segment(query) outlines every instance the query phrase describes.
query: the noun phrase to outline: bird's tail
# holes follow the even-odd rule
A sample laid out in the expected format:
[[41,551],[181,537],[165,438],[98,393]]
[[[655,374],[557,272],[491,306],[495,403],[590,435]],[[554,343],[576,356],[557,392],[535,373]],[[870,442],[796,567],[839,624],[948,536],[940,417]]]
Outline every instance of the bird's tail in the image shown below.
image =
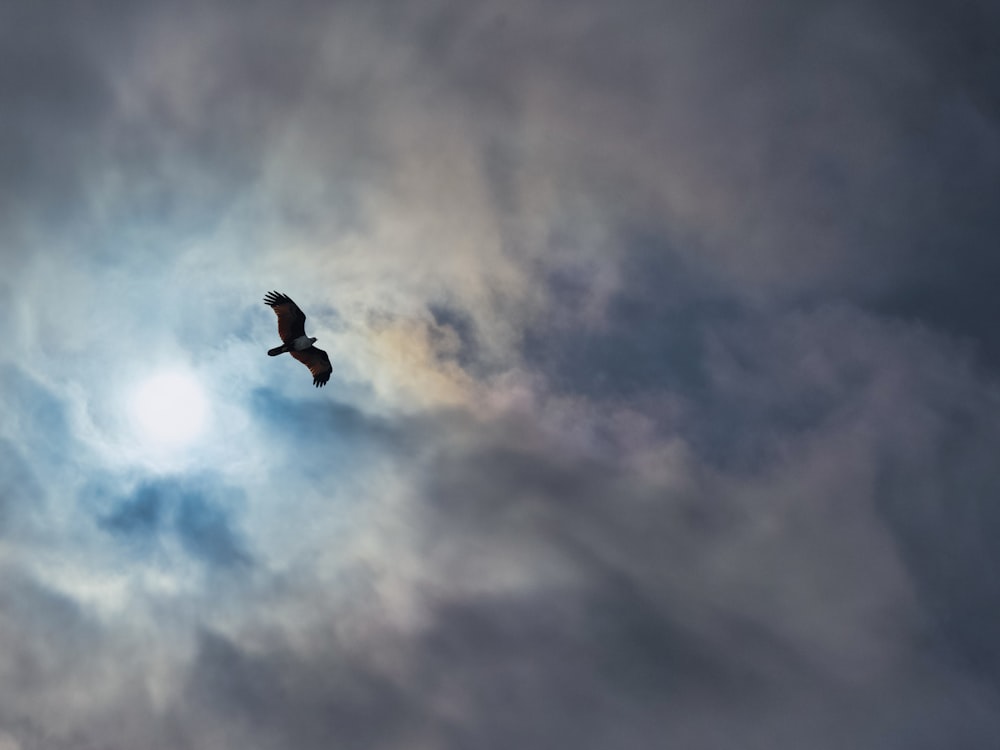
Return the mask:
[[290,349],[289,344],[285,344],[271,349],[267,352],[269,356],[276,356],[289,351]]

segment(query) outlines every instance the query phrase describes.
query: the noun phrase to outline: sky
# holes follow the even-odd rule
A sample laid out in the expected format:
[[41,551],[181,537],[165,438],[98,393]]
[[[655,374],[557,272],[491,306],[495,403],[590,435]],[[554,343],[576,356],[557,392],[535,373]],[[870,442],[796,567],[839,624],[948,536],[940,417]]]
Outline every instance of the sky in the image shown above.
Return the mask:
[[[1000,733],[1000,295],[1000,95],[1000,10],[987,0],[544,1],[346,0],[0,3],[0,750],[458,749],[912,750],[993,748]],[[280,341],[265,291],[291,295],[334,368],[322,390],[292,358],[265,356]]]

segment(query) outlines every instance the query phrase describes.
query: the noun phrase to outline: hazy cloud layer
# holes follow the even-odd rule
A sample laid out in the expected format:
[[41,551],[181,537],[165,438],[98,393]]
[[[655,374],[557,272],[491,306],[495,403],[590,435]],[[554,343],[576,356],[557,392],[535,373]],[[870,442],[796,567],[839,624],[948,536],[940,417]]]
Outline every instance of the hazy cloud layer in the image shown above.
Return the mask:
[[[67,748],[705,748],[990,748],[1000,734],[999,475],[994,457],[1000,438],[995,245],[1000,181],[999,14],[985,2],[665,3],[369,2],[28,4],[0,1],[0,336],[0,750]],[[136,389],[154,375],[182,371],[201,385],[206,428],[181,444],[159,442],[137,419]],[[277,341],[274,316],[259,300],[271,288],[291,294],[335,366],[330,386],[317,392],[298,363],[264,355]]]

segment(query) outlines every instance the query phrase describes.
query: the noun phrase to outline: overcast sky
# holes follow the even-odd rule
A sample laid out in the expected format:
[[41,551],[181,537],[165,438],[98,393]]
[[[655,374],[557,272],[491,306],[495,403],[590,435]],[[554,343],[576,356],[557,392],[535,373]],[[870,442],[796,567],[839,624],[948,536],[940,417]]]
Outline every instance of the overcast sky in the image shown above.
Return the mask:
[[[0,750],[308,750],[331,747],[383,750],[918,750],[995,748],[1000,731],[1000,256],[1000,13],[993,2],[697,0],[81,2],[0,2],[0,744]],[[265,352],[278,343],[275,315],[260,300],[271,288],[294,298],[335,368],[329,386],[317,391],[303,365]],[[166,376],[184,377],[193,395],[161,413],[140,394]],[[199,400],[205,399],[203,427],[180,438],[159,430]]]

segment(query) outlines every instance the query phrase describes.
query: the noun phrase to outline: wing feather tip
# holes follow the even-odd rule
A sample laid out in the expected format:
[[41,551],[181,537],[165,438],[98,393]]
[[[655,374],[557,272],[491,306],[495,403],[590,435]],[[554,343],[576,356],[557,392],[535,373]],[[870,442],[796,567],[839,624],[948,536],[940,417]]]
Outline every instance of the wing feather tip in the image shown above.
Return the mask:
[[273,307],[280,304],[293,302],[286,294],[277,292],[273,290],[265,293],[264,300],[265,304]]

